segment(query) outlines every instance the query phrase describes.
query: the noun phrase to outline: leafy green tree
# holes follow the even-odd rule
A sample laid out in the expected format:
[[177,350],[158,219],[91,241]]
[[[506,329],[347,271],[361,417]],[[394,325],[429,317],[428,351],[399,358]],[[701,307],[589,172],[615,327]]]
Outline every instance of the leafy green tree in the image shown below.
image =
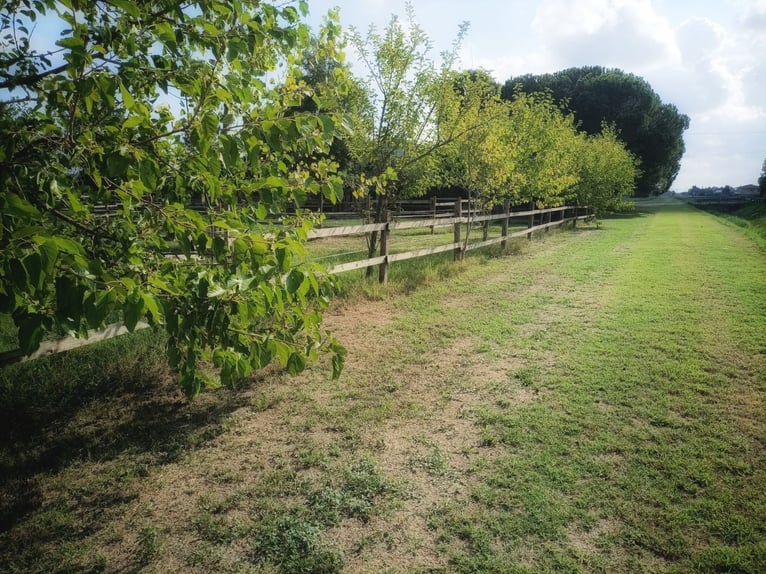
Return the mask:
[[758,178],[758,182],[760,194],[766,196],[766,159],[765,159],[762,166],[760,177]]
[[624,198],[633,194],[638,173],[638,161],[625,147],[613,127],[605,126],[600,134],[593,135],[581,134],[576,152],[578,171],[578,179],[571,191],[572,197],[578,205],[589,205],[596,215],[621,208],[624,202]]
[[577,134],[573,116],[562,112],[549,95],[518,93],[510,104],[510,143],[512,152],[509,158],[515,167],[511,185],[517,200],[521,202],[534,202],[539,208],[563,205],[570,189],[577,181],[578,175],[576,161]]
[[483,78],[471,73],[461,73],[455,77],[452,102],[441,115],[442,131],[453,130],[462,133],[461,137],[453,140],[441,150],[445,183],[465,190],[481,208],[490,209],[508,199],[514,204],[533,202],[540,207],[561,205],[568,197],[578,178],[577,149],[578,136],[572,116],[564,113],[556,106],[550,97],[543,94],[517,94],[513,101],[500,100],[497,90]]
[[680,161],[685,150],[683,134],[689,126],[689,118],[680,113],[673,104],[664,104],[648,83],[641,78],[618,70],[599,67],[584,67],[564,70],[553,74],[529,75],[508,79],[503,88],[503,97],[511,98],[517,88],[526,93],[549,92],[557,103],[571,110],[581,128],[590,135],[599,134],[604,124],[614,125],[628,149],[641,161],[641,171],[637,183],[637,195],[648,195],[662,193],[670,189],[680,167]]
[[[451,83],[447,85],[437,112],[439,133],[451,141],[438,151],[441,184],[464,191],[474,202],[484,209],[490,209],[505,190],[512,163],[508,161],[505,142],[508,125],[509,106],[499,98],[499,88],[485,72],[473,70],[454,74]],[[454,133],[460,133],[463,137],[451,138]]]
[[[381,33],[371,26],[366,35],[352,28],[349,40],[367,71],[367,77],[363,80],[367,93],[350,115],[352,129],[348,142],[349,150],[355,164],[357,197],[374,197],[376,201],[374,221],[381,221],[389,205],[402,198],[420,196],[438,180],[438,162],[434,152],[446,142],[438,130],[437,112],[449,81],[448,72],[454,65],[459,45],[468,24],[463,24],[451,51],[444,54],[441,64],[437,66],[430,56],[431,43],[423,29],[417,24],[411,4],[407,4],[405,25],[395,14]],[[370,242],[370,257],[377,249],[377,234],[372,234]]]
[[[275,226],[270,216],[314,193],[335,201],[342,186],[326,153],[336,134],[336,101],[345,84],[344,69],[312,87],[301,80],[301,55],[312,39],[303,19],[308,3],[206,0],[97,1],[11,0],[0,11],[0,209],[0,312],[11,313],[19,329],[19,345],[27,354],[35,350],[46,333],[57,328],[80,336],[118,317],[132,331],[141,319],[168,332],[168,358],[189,396],[211,383],[196,368],[203,358],[220,368],[220,381],[229,385],[276,359],[294,374],[322,352],[332,352],[335,375],[342,368],[343,349],[321,329],[321,314],[333,286],[321,269],[293,264],[312,222],[300,214]],[[59,18],[63,32],[51,51],[39,52],[30,38],[37,18]],[[338,25],[330,19],[315,44],[327,59],[337,58]],[[317,105],[314,111],[294,111],[307,93]]]

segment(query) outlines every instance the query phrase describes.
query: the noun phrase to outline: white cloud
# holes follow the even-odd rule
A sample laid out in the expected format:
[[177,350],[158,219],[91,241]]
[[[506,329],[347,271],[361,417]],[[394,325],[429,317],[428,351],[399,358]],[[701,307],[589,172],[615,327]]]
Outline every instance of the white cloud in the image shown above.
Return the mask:
[[752,3],[748,8],[745,18],[745,25],[750,28],[760,30],[766,30],[766,1],[762,0]]
[[721,44],[725,31],[718,25],[706,18],[698,17],[693,17],[684,21],[675,31],[676,41],[681,54],[683,65],[695,65],[712,57]]
[[586,65],[602,65],[608,67],[618,67],[630,72],[638,73],[681,59],[675,41],[674,32],[668,21],[657,14],[649,0],[545,0],[539,7],[532,26],[548,51],[550,60],[561,68]]
[[509,78],[531,73],[538,74],[555,71],[551,66],[547,56],[541,52],[529,52],[522,54],[509,50],[508,53],[493,57],[488,57],[481,52],[473,42],[467,42],[460,52],[460,68],[465,69],[475,69],[480,68],[490,72],[497,81],[502,84]]

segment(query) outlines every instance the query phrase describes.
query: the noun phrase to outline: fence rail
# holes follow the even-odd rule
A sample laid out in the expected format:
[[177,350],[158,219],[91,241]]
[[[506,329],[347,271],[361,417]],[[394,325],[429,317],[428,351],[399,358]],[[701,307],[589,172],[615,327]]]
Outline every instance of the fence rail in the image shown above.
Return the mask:
[[[337,274],[369,267],[380,266],[379,280],[385,284],[387,277],[388,265],[392,263],[453,250],[456,259],[462,258],[463,254],[468,251],[497,244],[505,244],[508,239],[526,236],[530,238],[534,232],[545,230],[567,223],[573,223],[593,217],[588,207],[565,206],[543,209],[533,209],[522,211],[511,211],[508,202],[504,207],[503,213],[475,215],[476,211],[467,216],[463,215],[463,205],[467,202],[458,200],[447,204],[453,207],[452,216],[433,217],[429,219],[409,220],[391,220],[391,213],[387,222],[314,229],[308,233],[309,240],[313,240],[366,234],[381,232],[381,255],[328,267],[328,273]],[[453,243],[392,254],[387,253],[388,237],[392,231],[422,228],[436,228],[453,226]],[[482,240],[469,243],[461,238],[463,225],[469,225],[483,223],[484,235]],[[501,236],[493,238],[487,238],[486,225],[493,221],[502,221]],[[521,217],[527,218],[527,228],[509,233],[510,220]],[[535,216],[546,216],[548,221],[535,224],[534,220]],[[553,221],[552,214],[560,214],[560,218]],[[571,212],[571,216],[567,217],[567,212]]]

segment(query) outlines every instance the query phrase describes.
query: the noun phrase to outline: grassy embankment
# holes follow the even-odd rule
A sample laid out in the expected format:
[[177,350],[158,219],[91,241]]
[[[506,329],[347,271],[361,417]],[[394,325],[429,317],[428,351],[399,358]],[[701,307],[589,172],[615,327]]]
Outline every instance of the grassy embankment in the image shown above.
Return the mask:
[[766,249],[766,203],[757,203],[740,209],[732,213],[717,213],[716,215],[725,221],[738,227],[742,228],[745,234],[752,238],[756,242]]
[[[604,222],[601,228],[551,234],[507,258],[474,257],[449,272],[433,263],[406,292],[377,301],[346,299],[327,321],[350,350],[348,365],[341,380],[331,383],[326,369],[316,367],[297,379],[272,372],[237,392],[221,391],[186,405],[170,384],[127,375],[111,395],[101,389],[81,404],[25,408],[18,377],[2,381],[4,406],[15,396],[15,421],[2,447],[3,498],[0,570],[19,571],[363,572],[374,571],[543,572],[643,571],[760,572],[766,570],[766,343],[766,254],[738,229],[682,205]],[[48,379],[35,378],[40,394]]]

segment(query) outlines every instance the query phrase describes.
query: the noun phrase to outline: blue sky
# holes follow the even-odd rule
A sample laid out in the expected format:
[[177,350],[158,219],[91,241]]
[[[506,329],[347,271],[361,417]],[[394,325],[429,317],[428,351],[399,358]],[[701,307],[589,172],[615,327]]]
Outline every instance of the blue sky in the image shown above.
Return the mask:
[[[435,54],[451,45],[461,21],[470,21],[470,30],[461,50],[461,68],[486,68],[500,83],[517,74],[554,72],[569,67],[596,65],[618,68],[645,78],[666,103],[672,103],[691,118],[691,126],[685,136],[687,150],[673,189],[681,192],[692,186],[742,185],[756,182],[766,155],[766,0],[411,0],[418,20],[434,42]],[[404,0],[309,0],[312,21],[319,22],[328,9],[339,6],[343,27],[353,25],[364,32],[371,23],[382,29],[394,13],[404,16]]]

